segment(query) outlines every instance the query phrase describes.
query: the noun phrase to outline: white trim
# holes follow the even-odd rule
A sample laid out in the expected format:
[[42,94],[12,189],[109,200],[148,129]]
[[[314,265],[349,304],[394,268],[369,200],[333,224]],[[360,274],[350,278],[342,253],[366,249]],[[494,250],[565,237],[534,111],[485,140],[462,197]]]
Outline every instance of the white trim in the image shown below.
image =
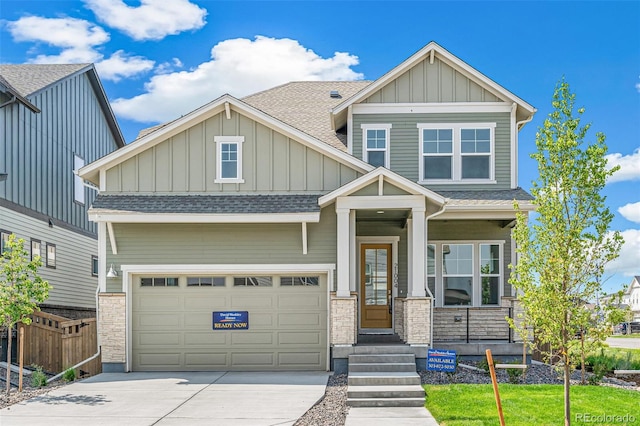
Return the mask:
[[363,100],[395,79],[420,62],[424,60],[434,51],[436,56],[446,64],[450,66],[463,75],[490,92],[499,94],[501,98],[505,98],[516,103],[532,115],[536,109],[512,93],[449,52],[434,42],[431,42],[383,76],[365,88],[336,106],[332,111],[333,115],[337,115],[346,108]]
[[[245,140],[244,136],[214,136],[214,141],[216,145],[216,157],[215,161],[216,169],[216,178],[214,179],[214,183],[244,183],[243,174],[242,175],[243,169],[243,145]],[[232,145],[235,144],[237,148],[236,171],[236,177],[232,178],[226,178],[222,177],[222,144],[228,144]],[[228,106],[228,103],[224,104]]]
[[444,103],[395,103],[391,104],[385,103],[369,103],[352,105],[353,113],[362,115],[371,114],[417,114],[440,113],[510,113],[512,104],[504,102],[448,102]]
[[374,196],[340,197],[336,199],[336,209],[349,209],[353,210],[364,209],[402,209],[406,208],[419,209],[425,209],[425,198],[421,195],[393,195],[384,197]]
[[387,182],[396,187],[415,195],[421,195],[427,198],[434,203],[441,205],[445,204],[446,198],[403,177],[390,170],[382,167],[378,167],[373,171],[362,176],[319,198],[318,203],[321,208],[333,202],[339,197],[347,196],[373,183],[382,175]]
[[[417,123],[416,127],[419,129],[419,184],[442,184],[446,185],[455,184],[495,184],[495,164],[496,160],[495,135],[495,129],[498,123],[492,122],[482,123]],[[424,143],[423,138],[425,129],[452,130],[452,175],[451,179],[424,179]],[[461,132],[466,129],[487,129],[490,131],[489,174],[488,179],[472,179],[462,178],[462,157],[474,154],[463,154],[461,148]],[[481,155],[486,157],[487,153],[481,153]]]
[[[356,259],[352,268],[354,272],[356,284],[356,290],[360,299],[361,283],[361,273],[360,269],[361,261],[361,248],[363,244],[391,244],[392,248],[392,268],[391,272],[392,280],[391,284],[392,292],[392,298],[398,297],[398,283],[394,281],[394,271],[397,266],[399,269],[398,252],[398,245],[400,238],[399,236],[358,236],[356,239],[355,257]],[[358,331],[362,330],[361,325],[361,306],[359,302],[357,308]],[[395,329],[395,303],[392,303],[392,309],[391,330]]]
[[115,240],[115,235],[112,222],[106,222],[109,239],[111,244],[112,252],[112,254],[116,255],[118,254],[117,245],[116,238]]
[[106,246],[107,242],[107,235],[106,224],[103,222],[97,224],[98,232],[98,279],[100,292],[106,292],[106,286],[107,280],[106,275],[107,271],[106,270],[107,266],[106,259],[107,250]]
[[517,130],[516,121],[516,116],[517,104],[513,102],[510,114],[510,172],[511,188],[513,189],[517,188],[518,170]]
[[307,222],[302,222],[301,226],[302,236],[302,251],[303,255],[304,255],[308,254],[307,227]]
[[94,222],[137,223],[294,223],[305,222],[318,223],[320,220],[320,212],[306,213],[282,213],[260,214],[188,214],[166,213],[145,213],[123,212],[109,210],[91,209],[88,211],[89,219]]
[[[350,105],[347,110],[347,152],[351,155],[353,155],[353,115],[352,106]],[[332,124],[334,123],[333,119],[332,121],[331,120]]]
[[[391,169],[390,164],[390,129],[392,128],[392,124],[376,124],[367,123],[361,124],[362,134],[362,153],[363,161],[369,163],[368,159],[369,151],[377,152],[384,151],[384,163],[382,166],[388,169]],[[376,149],[369,149],[367,146],[367,130],[385,130],[385,149],[374,148]]]
[[516,216],[516,211],[512,209],[500,208],[489,206],[482,206],[486,208],[477,208],[472,206],[467,208],[455,209],[448,207],[446,211],[437,218],[440,220],[467,219],[507,220],[513,220]]
[[[131,371],[132,365],[132,307],[133,275],[166,273],[183,274],[214,272],[223,274],[244,273],[248,272],[269,274],[284,273],[318,273],[327,275],[327,288],[330,292],[335,264],[218,264],[201,264],[187,265],[183,264],[135,265],[128,265],[124,264],[120,266],[122,273],[122,290],[125,294],[126,306],[126,359],[125,372]],[[327,346],[330,346],[329,331],[327,327]],[[330,311],[330,304],[326,308]],[[328,310],[327,317],[331,314]]]
[[356,218],[357,210],[350,210],[349,217],[349,257],[350,267],[349,265],[350,273],[350,291],[355,292],[358,288],[358,284],[356,278],[357,261],[357,257],[358,257],[356,252],[357,248],[356,225]]
[[100,170],[106,170],[138,154],[219,113],[224,111],[224,103],[228,102],[232,109],[259,123],[271,128],[324,155],[361,173],[365,173],[375,169],[366,163],[281,121],[272,117],[240,100],[227,94],[197,109],[153,132],[87,165],[79,170],[80,176],[94,183],[96,179],[100,179],[100,185],[102,189],[103,176]]
[[350,297],[350,287],[349,283],[350,275],[350,233],[349,229],[350,219],[350,211],[347,209],[339,209],[336,204],[337,228],[336,248],[337,266],[337,280],[336,297],[343,298]]

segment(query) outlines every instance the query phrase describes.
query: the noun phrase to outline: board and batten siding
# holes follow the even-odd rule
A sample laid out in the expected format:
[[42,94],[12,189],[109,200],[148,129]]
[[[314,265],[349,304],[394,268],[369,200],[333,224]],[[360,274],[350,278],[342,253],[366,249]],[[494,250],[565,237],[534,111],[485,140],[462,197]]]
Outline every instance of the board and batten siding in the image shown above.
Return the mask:
[[38,274],[52,285],[49,297],[43,304],[71,307],[95,308],[95,295],[98,283],[98,278],[92,275],[92,255],[98,255],[98,243],[96,239],[81,235],[67,230],[57,226],[49,227],[48,223],[14,211],[0,206],[0,228],[15,234],[25,240],[27,250],[31,254],[31,239],[41,240],[41,256],[45,264],[46,248],[47,243],[56,245],[56,269],[43,266],[38,269]]
[[480,220],[450,220],[444,221],[434,220],[428,222],[428,241],[466,241],[499,240],[504,241],[503,250],[504,254],[503,263],[504,279],[503,286],[503,296],[510,296],[512,291],[512,287],[508,282],[510,274],[509,264],[511,263],[511,229],[508,227],[504,227],[502,221]]
[[87,209],[95,197],[95,191],[85,188],[85,205],[74,202],[74,154],[84,159],[86,165],[118,148],[86,72],[63,80],[29,98],[42,112],[34,113],[17,102],[0,109],[0,171],[8,174],[7,180],[0,184],[0,198],[30,209],[93,234],[97,232],[96,225],[87,219]]
[[[360,176],[354,170],[270,128],[232,110],[230,120],[222,112],[182,132],[107,170],[106,193],[173,193],[290,192],[303,192],[307,191],[328,192]],[[243,136],[242,151],[242,177],[245,183],[215,183],[217,162],[214,136]]]
[[498,102],[503,101],[492,93],[463,75],[436,57],[432,65],[427,58],[416,65],[365,99],[362,103],[423,103],[446,102]]
[[[113,226],[118,249],[118,255],[112,254],[110,243],[107,244],[107,264],[119,265],[124,264],[149,265],[160,264],[336,264],[336,222],[335,207],[331,206],[321,210],[320,223],[308,223],[308,254],[302,254],[302,235],[300,223],[280,224],[127,224],[115,223]],[[122,282],[120,277],[107,280],[107,292],[122,292]]]
[[475,190],[488,189],[495,190],[511,188],[511,142],[510,113],[461,113],[457,114],[439,113],[417,114],[353,114],[353,155],[362,160],[363,138],[362,124],[391,124],[390,135],[390,169],[406,178],[415,182],[419,180],[420,144],[420,132],[417,127],[417,123],[496,123],[495,134],[495,176],[496,184],[466,184],[462,182],[454,184],[428,184],[429,189],[436,190]]

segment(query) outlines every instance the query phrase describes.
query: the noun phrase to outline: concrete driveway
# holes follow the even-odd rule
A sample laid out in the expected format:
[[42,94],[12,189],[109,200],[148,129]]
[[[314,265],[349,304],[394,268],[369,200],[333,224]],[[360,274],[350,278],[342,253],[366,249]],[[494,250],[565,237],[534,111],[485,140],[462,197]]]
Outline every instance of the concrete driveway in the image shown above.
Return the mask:
[[291,425],[324,395],[329,373],[323,372],[214,372],[146,373],[112,373],[102,374],[52,391],[45,395],[0,410],[0,426],[18,425],[67,425],[209,425],[242,426]]

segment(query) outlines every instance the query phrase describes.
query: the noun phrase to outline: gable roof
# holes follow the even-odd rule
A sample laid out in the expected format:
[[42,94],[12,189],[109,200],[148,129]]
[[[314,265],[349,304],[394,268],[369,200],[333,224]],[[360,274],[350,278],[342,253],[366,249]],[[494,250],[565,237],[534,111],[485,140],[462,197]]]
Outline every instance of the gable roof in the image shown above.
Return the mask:
[[537,109],[475,69],[436,43],[432,41],[410,57],[387,73],[357,93],[343,101],[332,110],[332,121],[335,128],[339,128],[346,123],[347,108],[352,105],[362,101],[407,71],[421,61],[429,57],[436,57],[482,87],[497,95],[505,101],[515,103],[523,116],[531,116]]
[[21,103],[30,110],[35,113],[39,113],[41,111],[27,99],[20,94],[0,73],[0,91],[7,93],[13,97],[14,99],[7,102],[3,103],[0,107],[7,105],[15,101],[17,101]]
[[347,165],[357,171],[363,173],[373,170],[373,166],[346,153],[276,118],[230,95],[226,94],[193,111],[147,134],[119,150],[113,152],[80,169],[78,175],[98,185],[100,180],[99,174],[100,170],[104,170],[122,162],[209,118],[228,109],[232,109],[309,147],[343,164]]
[[[244,97],[242,100],[250,105],[342,151],[346,151],[346,133],[338,133],[331,128],[331,109],[369,85],[371,81],[304,81],[302,82],[292,82]],[[332,98],[331,94],[332,91],[338,92]]]
[[118,147],[123,147],[125,142],[103,87],[93,64],[0,64],[0,76],[24,99],[35,95],[66,79],[71,78],[79,74],[86,73],[98,101],[104,113],[105,118]]

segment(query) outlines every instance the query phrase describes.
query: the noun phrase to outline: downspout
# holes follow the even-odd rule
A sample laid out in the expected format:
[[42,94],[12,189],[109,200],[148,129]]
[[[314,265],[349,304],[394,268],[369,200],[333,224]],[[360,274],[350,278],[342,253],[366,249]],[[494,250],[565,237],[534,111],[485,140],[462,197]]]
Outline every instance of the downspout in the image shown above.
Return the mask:
[[[432,301],[432,305],[430,311],[430,339],[429,343],[431,348],[433,348],[433,320],[435,305],[435,298],[428,286],[427,282],[425,288]],[[426,217],[427,224],[432,218],[436,217],[445,212],[446,208],[447,201],[446,199],[440,210]],[[428,244],[428,235],[426,241]]]

